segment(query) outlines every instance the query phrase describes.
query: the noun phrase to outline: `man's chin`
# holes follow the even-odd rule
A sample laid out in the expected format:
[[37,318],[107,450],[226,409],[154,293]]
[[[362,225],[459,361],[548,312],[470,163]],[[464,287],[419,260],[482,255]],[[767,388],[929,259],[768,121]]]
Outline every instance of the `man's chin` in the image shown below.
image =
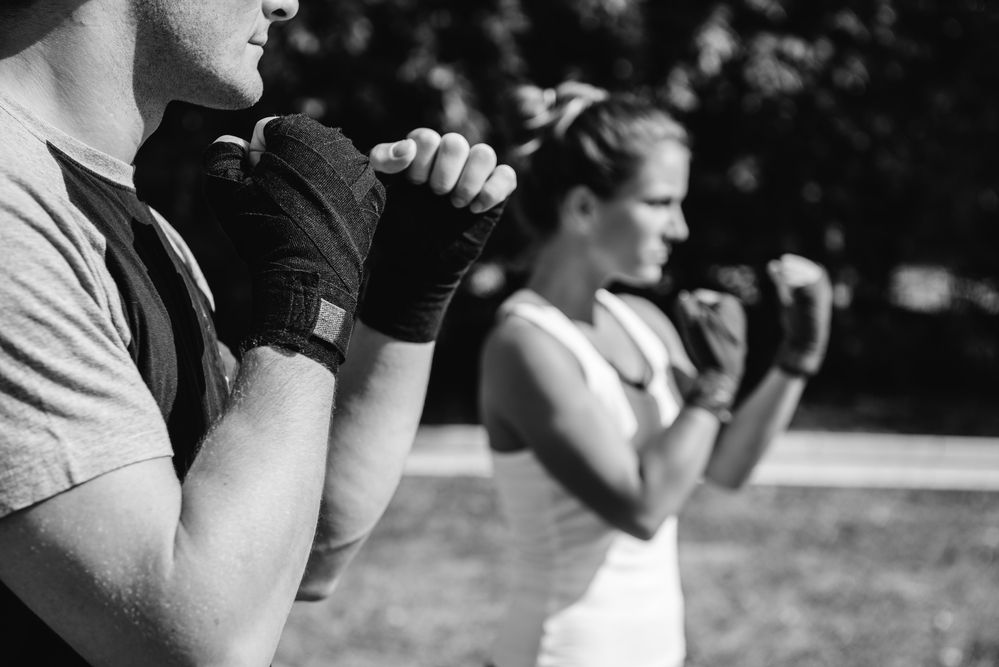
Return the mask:
[[209,108],[223,110],[237,110],[249,108],[259,101],[263,93],[263,84],[261,78],[257,75],[238,82],[228,82],[228,85],[220,84],[213,89],[202,91],[199,100],[192,100],[193,103]]

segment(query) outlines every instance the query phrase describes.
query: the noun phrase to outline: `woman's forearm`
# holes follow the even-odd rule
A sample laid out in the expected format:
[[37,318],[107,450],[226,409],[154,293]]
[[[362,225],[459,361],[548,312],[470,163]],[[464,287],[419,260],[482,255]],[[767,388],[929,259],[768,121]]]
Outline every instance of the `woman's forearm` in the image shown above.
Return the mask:
[[804,378],[793,376],[775,367],[771,369],[759,385],[735,412],[731,421],[721,430],[705,472],[705,478],[727,488],[737,488],[743,485],[760,459],[774,439],[786,430],[796,409],[806,383]]

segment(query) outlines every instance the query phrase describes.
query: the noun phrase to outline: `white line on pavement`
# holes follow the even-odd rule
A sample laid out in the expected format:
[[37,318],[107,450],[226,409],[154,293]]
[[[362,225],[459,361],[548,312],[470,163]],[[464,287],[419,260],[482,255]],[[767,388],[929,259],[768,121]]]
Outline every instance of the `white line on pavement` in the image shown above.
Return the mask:
[[[752,484],[769,485],[999,491],[999,438],[872,433],[792,431],[779,438],[757,468],[750,480]],[[406,474],[417,476],[460,476],[489,477],[491,469],[485,432],[479,425],[422,426],[406,466]]]

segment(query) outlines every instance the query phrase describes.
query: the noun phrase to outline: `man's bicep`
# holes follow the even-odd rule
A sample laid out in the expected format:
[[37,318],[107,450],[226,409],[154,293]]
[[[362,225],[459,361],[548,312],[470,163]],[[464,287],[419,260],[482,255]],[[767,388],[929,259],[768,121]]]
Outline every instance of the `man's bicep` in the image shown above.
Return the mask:
[[0,334],[0,424],[0,516],[31,505],[116,468],[146,459],[173,455],[161,412],[128,352],[128,332],[114,306],[119,297],[105,282],[106,275],[87,248],[52,230],[32,228],[27,221],[14,221],[19,230],[2,230],[0,238],[12,252],[0,265],[0,311],[5,315]]
[[87,659],[101,663],[116,652],[120,658],[157,632],[157,587],[166,579],[170,571],[180,507],[180,486],[169,458],[160,458],[129,465],[100,476],[60,494],[0,519],[0,580],[54,630]]

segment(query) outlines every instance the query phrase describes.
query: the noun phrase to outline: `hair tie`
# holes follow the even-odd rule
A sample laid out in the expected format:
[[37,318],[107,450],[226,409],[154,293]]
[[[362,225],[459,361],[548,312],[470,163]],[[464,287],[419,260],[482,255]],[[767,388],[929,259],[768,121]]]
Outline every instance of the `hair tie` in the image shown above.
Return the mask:
[[531,116],[524,121],[524,128],[531,130],[536,130],[548,124],[551,120],[557,101],[557,92],[551,88],[545,89],[536,89],[540,99],[535,100],[535,107]]
[[575,97],[566,104],[560,117],[553,127],[553,135],[559,138],[563,138],[569,128],[581,114],[595,102],[594,99],[579,97]]
[[562,138],[571,126],[583,112],[594,104],[607,99],[610,95],[606,90],[578,82],[570,82],[562,85],[563,93],[571,91],[573,95],[564,106],[560,117],[553,127],[553,134],[557,137]]
[[[526,130],[537,131],[550,125],[552,136],[562,140],[568,130],[583,112],[595,103],[606,99],[610,96],[607,91],[590,85],[578,82],[566,82],[555,88],[533,88],[531,95],[532,106],[535,110],[529,118],[522,123]],[[542,144],[542,137],[535,137],[514,149],[514,154],[520,157],[525,157],[534,153]],[[559,97],[570,98],[559,108]]]

